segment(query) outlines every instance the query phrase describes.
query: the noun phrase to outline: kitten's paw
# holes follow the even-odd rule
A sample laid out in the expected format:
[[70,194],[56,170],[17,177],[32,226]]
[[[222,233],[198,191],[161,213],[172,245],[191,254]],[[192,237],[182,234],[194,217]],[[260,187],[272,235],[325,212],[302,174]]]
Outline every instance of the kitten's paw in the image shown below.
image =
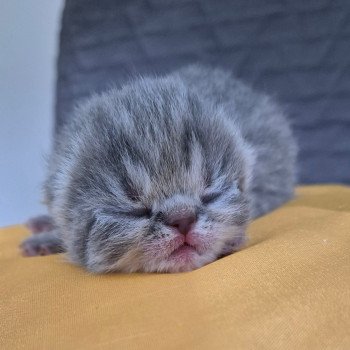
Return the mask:
[[25,224],[28,229],[34,234],[36,234],[49,231],[53,229],[54,229],[54,223],[52,218],[48,215],[41,215],[29,219]]
[[21,251],[22,255],[26,257],[41,256],[49,255],[64,252],[61,242],[54,236],[49,233],[41,233],[43,234],[34,235],[23,241],[19,246]]
[[21,251],[22,255],[26,257],[39,256],[49,255],[54,253],[49,245],[41,243],[42,244],[36,244],[32,242],[23,242],[20,246]]

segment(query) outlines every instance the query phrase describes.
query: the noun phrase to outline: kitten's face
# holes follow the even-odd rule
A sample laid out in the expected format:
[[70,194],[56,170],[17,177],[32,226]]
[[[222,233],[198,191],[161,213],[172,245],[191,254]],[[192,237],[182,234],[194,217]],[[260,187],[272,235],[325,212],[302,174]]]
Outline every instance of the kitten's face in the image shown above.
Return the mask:
[[231,181],[225,188],[213,186],[183,193],[173,193],[169,195],[158,195],[154,192],[145,197],[131,200],[125,196],[123,209],[100,210],[92,229],[88,246],[88,267],[97,272],[115,271],[132,272],[136,271],[155,272],[179,272],[193,270],[215,260],[220,256],[230,253],[241,245],[244,240],[244,231],[248,218],[247,203],[236,181]]
[[[114,174],[100,170],[94,185],[97,189],[88,201],[94,202],[94,219],[90,229],[88,242],[85,248],[85,262],[88,268],[98,272],[115,271],[132,272],[136,271],[155,272],[177,272],[193,270],[215,260],[220,256],[227,254],[238,248],[244,240],[244,231],[249,217],[247,197],[242,187],[243,180],[233,171],[235,159],[225,158],[224,153],[216,155],[216,159],[208,159],[212,156],[198,142],[193,142],[189,151],[187,164],[183,164],[185,155],[181,152],[176,153],[179,157],[164,155],[156,160],[157,156],[152,152],[154,170],[150,166],[151,159],[144,158],[145,162],[135,161],[124,154],[122,164]],[[228,148],[224,152],[231,152]]]
[[[242,140],[219,114],[195,99],[177,93],[166,87],[146,105],[144,98],[137,102],[137,93],[126,104],[128,108],[123,119],[122,107],[118,105],[118,125],[106,117],[110,113],[105,107],[99,115],[95,127],[89,126],[88,137],[81,142],[85,147],[79,148],[78,163],[73,172],[74,176],[67,191],[73,216],[71,221],[78,225],[84,220],[90,223],[83,229],[71,228],[83,232],[83,236],[75,235],[76,239],[68,248],[68,252],[89,269],[96,272],[119,271],[172,272],[191,271],[235,250],[244,240],[244,232],[249,216],[248,200],[245,189],[246,164],[242,149]],[[102,110],[97,107],[95,114]]]

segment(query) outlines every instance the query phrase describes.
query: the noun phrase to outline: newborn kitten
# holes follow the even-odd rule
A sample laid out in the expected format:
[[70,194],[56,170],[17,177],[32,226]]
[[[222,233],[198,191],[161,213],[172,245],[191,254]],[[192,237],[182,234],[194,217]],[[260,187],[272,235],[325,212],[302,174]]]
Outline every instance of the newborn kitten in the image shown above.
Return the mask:
[[[58,134],[50,160],[48,177],[44,187],[46,200],[52,220],[44,217],[45,232],[34,235],[22,243],[24,255],[37,255],[66,251],[71,261],[98,273],[113,271],[178,272],[196,269],[238,249],[244,242],[246,228],[249,220],[272,210],[293,197],[295,178],[296,145],[289,126],[280,108],[267,96],[253,92],[250,88],[238,81],[227,71],[198,66],[189,66],[164,77],[139,79],[124,86],[92,97],[78,107],[70,123]],[[32,229],[38,231],[41,221],[31,221]]]

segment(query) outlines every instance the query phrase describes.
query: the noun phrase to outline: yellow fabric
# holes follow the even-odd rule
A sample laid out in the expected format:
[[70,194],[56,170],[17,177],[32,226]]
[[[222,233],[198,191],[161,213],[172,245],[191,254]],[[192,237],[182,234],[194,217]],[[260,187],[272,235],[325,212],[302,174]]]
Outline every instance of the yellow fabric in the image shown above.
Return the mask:
[[255,221],[248,230],[251,238],[248,248],[193,272],[181,274],[138,274],[126,275],[116,274],[95,276],[65,262],[63,255],[22,259],[16,246],[27,233],[21,225],[0,230],[0,349],[202,349],[350,349],[350,188],[339,186],[312,186],[298,189],[297,199],[269,215]]

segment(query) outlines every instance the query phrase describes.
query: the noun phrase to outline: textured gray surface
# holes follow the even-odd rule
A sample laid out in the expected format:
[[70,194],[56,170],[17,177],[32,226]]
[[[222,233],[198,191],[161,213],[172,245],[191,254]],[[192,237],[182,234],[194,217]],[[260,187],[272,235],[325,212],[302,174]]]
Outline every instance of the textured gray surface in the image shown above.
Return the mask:
[[161,73],[186,64],[199,61],[231,69],[238,77],[259,89],[275,96],[289,112],[300,146],[299,166],[301,183],[328,182],[350,183],[350,1],[346,0],[235,0],[204,0],[200,1],[178,0],[67,0],[63,15],[58,68],[56,119],[58,128],[69,116],[69,112],[76,100],[87,96],[94,91],[101,91],[114,84],[120,84],[131,75],[149,73]]

